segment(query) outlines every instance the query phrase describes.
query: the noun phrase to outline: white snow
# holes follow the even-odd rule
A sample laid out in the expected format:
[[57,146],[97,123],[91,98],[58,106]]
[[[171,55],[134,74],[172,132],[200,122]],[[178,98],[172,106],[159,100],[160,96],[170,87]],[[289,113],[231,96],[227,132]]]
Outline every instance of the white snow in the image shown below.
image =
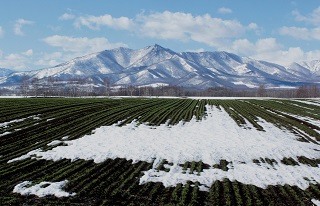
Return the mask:
[[13,95],[9,96],[0,96],[0,98],[26,98],[23,96],[18,96]]
[[276,86],[272,87],[268,86],[267,89],[295,89],[297,88],[293,86],[279,85],[280,86]]
[[33,156],[36,156],[39,152],[43,151],[39,148],[35,150],[33,150],[31,151],[26,154],[8,161],[8,163],[10,163],[16,161],[23,160]]
[[[154,162],[153,168],[144,172],[139,183],[151,182],[161,182],[166,186],[173,186],[179,183],[185,184],[188,180],[197,181],[203,186],[202,191],[210,187],[215,180],[221,180],[225,178],[236,180],[245,184],[251,184],[265,189],[269,185],[296,185],[305,190],[311,183],[320,182],[320,166],[314,167],[302,164],[298,166],[290,166],[282,164],[281,160],[285,157],[291,157],[297,161],[297,156],[304,156],[311,159],[320,157],[320,146],[316,144],[297,141],[298,137],[288,131],[280,129],[261,119],[259,124],[264,128],[265,132],[254,129],[247,129],[239,127],[229,116],[226,112],[213,107],[207,106],[207,118],[198,122],[194,119],[186,123],[181,122],[177,125],[173,126],[162,125],[158,127],[153,127],[142,124],[138,126],[136,122],[120,127],[114,125],[97,128],[92,135],[87,135],[77,140],[64,141],[68,146],[59,146],[47,151],[37,150],[32,151],[20,157],[9,161],[10,162],[27,158],[32,155],[39,159],[59,160],[64,158],[74,160],[78,159],[93,160],[98,163],[110,158],[122,158],[131,159],[135,162],[140,161]],[[178,165],[190,161],[201,161],[210,165],[218,164],[222,159],[232,163],[228,165],[229,171],[212,168],[206,169],[199,175],[195,174],[182,174],[182,168]],[[154,170],[162,159],[172,162],[173,166],[165,165],[171,170],[168,172]],[[276,159],[277,163],[273,166],[266,163],[255,164],[252,160],[262,158]],[[248,127],[255,128],[247,122]]]
[[18,119],[7,122],[0,123],[0,127],[4,127],[5,128],[10,124],[24,121],[26,118],[21,118],[23,119]]
[[76,71],[75,74],[78,75],[83,75],[83,72],[79,71]]
[[69,138],[69,136],[66,136],[61,139],[61,140],[65,140]]
[[320,127],[320,122],[319,120],[308,117],[304,117],[304,116],[297,115],[286,113],[284,113],[298,119],[308,122],[316,126]]
[[314,98],[316,99],[308,99],[311,100],[315,100],[313,101],[299,100],[295,99],[294,101],[301,102],[307,104],[313,105],[320,106],[320,101],[318,104],[317,102],[319,101],[315,101],[320,99],[318,98]]
[[28,186],[33,183],[29,181],[25,181],[15,186],[13,192],[18,193],[22,195],[36,195],[40,197],[43,197],[49,195],[54,195],[57,197],[65,197],[74,196],[76,193],[71,194],[60,189],[68,182],[66,179],[65,181],[57,182],[42,182],[38,184],[32,185],[34,186]]
[[310,200],[317,206],[320,206],[320,201],[315,199]]
[[10,134],[12,133],[10,132],[5,132],[1,134],[0,133],[0,137]]
[[249,88],[256,88],[259,86],[247,83],[242,82],[244,81],[239,81],[237,82],[233,82],[233,84],[238,85],[244,85],[248,87]]
[[53,146],[61,143],[63,142],[59,140],[55,140],[47,144],[47,146]]
[[[153,84],[161,82],[172,85],[191,86],[199,88],[215,86],[220,86],[227,87],[236,77],[248,83],[249,87],[253,84],[251,79],[258,79],[262,84],[280,86],[281,83],[291,86],[284,82],[306,82],[313,83],[319,81],[318,77],[320,73],[320,60],[298,64],[293,64],[287,68],[283,66],[268,62],[255,60],[247,57],[242,57],[226,52],[187,52],[177,53],[169,49],[163,48],[159,45],[155,45],[136,50],[132,50],[127,48],[121,48],[99,52],[76,58],[69,61],[50,68],[46,68],[36,71],[8,73],[0,74],[0,84],[8,84],[7,88],[13,87],[17,87],[20,83],[13,77],[25,75],[31,77],[37,77],[41,82],[45,82],[45,78],[52,77],[64,81],[64,76],[76,77],[80,75],[84,78],[92,76],[102,79],[107,75],[112,75],[113,83],[117,85],[121,84],[130,85],[139,82],[139,85],[148,84]],[[94,80],[95,85],[102,83],[96,80]],[[190,78],[190,73],[195,78]],[[278,81],[269,81],[273,79]],[[125,76],[131,78],[123,78]]]
[[23,122],[24,121],[29,118],[32,118],[36,120],[42,119],[37,115],[34,115],[27,118],[24,118],[12,120],[8,122],[6,122],[0,123],[0,129],[1,127],[3,128],[7,128],[8,126],[9,125],[13,123]]

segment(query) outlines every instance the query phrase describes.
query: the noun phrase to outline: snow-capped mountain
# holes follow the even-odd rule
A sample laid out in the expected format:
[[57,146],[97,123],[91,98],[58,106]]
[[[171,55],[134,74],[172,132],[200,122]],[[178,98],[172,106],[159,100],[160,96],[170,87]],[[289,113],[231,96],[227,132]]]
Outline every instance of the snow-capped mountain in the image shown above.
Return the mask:
[[197,88],[203,88],[220,86],[231,88],[255,88],[262,84],[272,87],[293,86],[320,82],[320,61],[304,62],[299,64],[294,63],[287,67],[264,61],[259,61],[246,57],[242,57],[226,52],[186,52],[178,53],[158,45],[153,45],[138,50],[134,50],[127,48],[119,48],[111,50],[107,50],[77,58],[54,67],[42,69],[37,71],[9,73],[2,76],[0,75],[0,86],[8,86],[21,83],[22,77],[42,79],[53,78],[59,81],[74,79],[90,79],[95,85],[103,85],[106,78],[113,85],[172,85]]
[[313,61],[297,63],[293,63],[288,67],[288,71],[296,75],[303,77],[308,77],[319,81],[320,77],[320,60],[315,60]]
[[1,68],[0,69],[0,77],[3,77],[8,75],[12,73],[14,73],[14,71],[9,69]]

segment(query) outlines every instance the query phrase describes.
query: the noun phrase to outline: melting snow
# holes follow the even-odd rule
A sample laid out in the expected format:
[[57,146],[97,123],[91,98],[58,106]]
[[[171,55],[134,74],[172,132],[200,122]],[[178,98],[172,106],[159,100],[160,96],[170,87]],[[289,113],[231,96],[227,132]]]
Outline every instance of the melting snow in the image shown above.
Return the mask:
[[25,181],[15,186],[13,192],[18,193],[22,195],[36,195],[40,197],[43,197],[49,195],[54,195],[57,197],[63,197],[74,196],[76,193],[71,194],[60,189],[69,181],[65,180],[65,181],[57,182],[42,182],[38,184],[32,186],[28,186],[33,183],[29,181]]
[[[179,183],[184,184],[188,181],[199,182],[202,190],[207,190],[215,180],[221,180],[225,178],[236,180],[245,184],[251,184],[263,188],[269,185],[285,184],[296,185],[305,190],[311,183],[320,182],[320,165],[313,167],[306,165],[291,166],[282,164],[281,160],[285,157],[291,157],[297,161],[297,156],[304,156],[311,159],[320,159],[320,146],[316,144],[297,141],[298,137],[288,131],[280,129],[261,119],[259,123],[264,128],[265,132],[254,129],[241,128],[233,121],[225,111],[212,107],[207,106],[207,118],[198,122],[194,119],[185,123],[181,122],[177,125],[173,126],[162,125],[158,127],[153,127],[142,124],[138,126],[136,122],[120,127],[114,125],[97,128],[92,135],[87,135],[79,139],[62,141],[68,146],[59,146],[47,151],[37,150],[32,151],[20,157],[9,161],[10,162],[27,158],[36,155],[38,159],[57,160],[64,158],[74,160],[78,159],[93,160],[98,163],[110,158],[122,158],[131,159],[135,162],[140,161],[154,162],[153,168],[144,172],[139,183],[151,182],[161,182],[166,186],[173,186]],[[202,171],[200,175],[187,173],[183,175],[182,168],[178,165],[190,161],[200,161],[210,165],[219,164],[220,160],[226,160],[230,162],[228,172],[211,167]],[[174,165],[165,165],[170,171],[158,171],[154,169],[163,158]],[[278,161],[273,166],[266,163],[254,164],[253,159],[268,158]],[[252,128],[253,126],[247,123]]]
[[63,142],[59,140],[55,140],[47,144],[47,146],[53,146],[61,143]]
[[0,133],[0,137],[10,134],[12,133],[10,132],[5,132],[1,134]]
[[315,199],[310,200],[317,206],[320,206],[320,201]]
[[313,105],[320,106],[319,98],[315,98],[317,99],[310,99],[308,100],[313,100],[313,101],[299,100],[298,101],[297,99],[293,101],[301,102],[307,104]]
[[7,126],[13,123],[16,123],[24,121],[26,118],[21,118],[23,119],[19,119],[13,120],[8,122],[0,123],[0,127],[6,128]]
[[8,122],[6,122],[0,123],[0,128],[7,128],[8,126],[9,125],[13,123],[17,123],[22,122],[29,118],[32,118],[36,120],[42,119],[36,115],[34,115],[27,118],[24,118],[12,120]]

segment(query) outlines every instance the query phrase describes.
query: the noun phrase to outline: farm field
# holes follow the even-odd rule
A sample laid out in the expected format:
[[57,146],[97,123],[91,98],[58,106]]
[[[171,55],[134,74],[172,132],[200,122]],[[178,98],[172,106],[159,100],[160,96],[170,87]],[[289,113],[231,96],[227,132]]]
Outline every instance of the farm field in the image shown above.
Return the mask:
[[221,99],[103,98],[98,99],[46,98],[1,98],[0,106],[0,205],[232,205],[320,205],[320,99]]

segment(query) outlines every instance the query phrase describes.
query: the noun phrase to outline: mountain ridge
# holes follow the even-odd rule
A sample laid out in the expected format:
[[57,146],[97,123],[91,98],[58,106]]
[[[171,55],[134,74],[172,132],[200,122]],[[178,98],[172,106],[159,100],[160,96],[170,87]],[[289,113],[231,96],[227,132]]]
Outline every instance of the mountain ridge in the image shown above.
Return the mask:
[[223,51],[205,52],[177,52],[156,44],[135,50],[121,47],[110,50],[106,50],[76,58],[53,67],[41,69],[36,71],[7,73],[1,76],[1,69],[0,72],[0,86],[12,86],[20,84],[22,80],[22,76],[26,76],[30,79],[36,78],[41,79],[53,78],[59,81],[66,81],[72,79],[86,79],[90,78],[93,84],[97,86],[103,86],[105,78],[109,80],[113,86],[136,85],[136,86],[155,85],[173,85],[201,89],[211,87],[244,88],[256,88],[263,84],[269,87],[280,87],[297,86],[307,84],[318,84],[320,81],[320,61],[316,60],[308,62],[297,63],[293,63],[287,67],[270,62],[257,60],[247,57],[241,57],[235,54]]

